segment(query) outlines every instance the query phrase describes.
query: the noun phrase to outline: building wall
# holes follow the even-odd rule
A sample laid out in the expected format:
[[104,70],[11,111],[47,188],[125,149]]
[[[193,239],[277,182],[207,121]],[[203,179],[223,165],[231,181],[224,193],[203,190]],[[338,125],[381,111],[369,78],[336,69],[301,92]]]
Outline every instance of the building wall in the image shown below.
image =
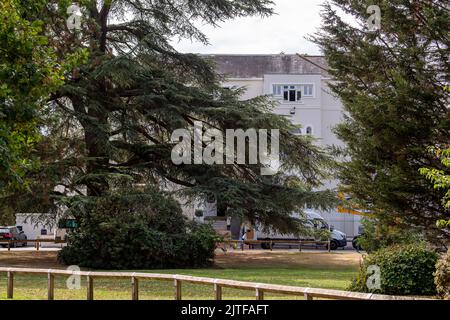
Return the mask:
[[[239,88],[244,87],[248,89],[242,97],[243,101],[261,95],[272,95],[273,91],[273,85],[314,84],[313,97],[302,97],[301,102],[288,102],[280,101],[274,111],[277,114],[288,117],[295,124],[299,124],[303,127],[302,134],[304,134],[306,127],[311,126],[313,130],[312,136],[316,139],[316,143],[322,146],[329,146],[333,145],[342,146],[343,142],[336,137],[332,130],[343,118],[343,107],[341,102],[331,94],[328,84],[329,79],[324,78],[321,74],[265,74],[263,78],[244,79],[230,78],[223,85],[232,88]],[[337,229],[345,233],[350,238],[358,234],[361,217],[357,215],[339,213],[337,210],[325,212],[319,212],[327,221]],[[323,188],[335,188],[337,185],[337,181],[326,181]]]
[[264,94],[264,80],[261,78],[249,78],[247,79],[230,79],[223,83],[223,87],[236,88],[246,88],[246,92],[242,96],[242,100],[247,100]]
[[28,239],[38,239],[41,235],[41,230],[44,229],[47,231],[48,236],[54,235],[56,228],[56,224],[52,216],[48,214],[34,213],[16,213],[16,226],[20,226],[24,232]]

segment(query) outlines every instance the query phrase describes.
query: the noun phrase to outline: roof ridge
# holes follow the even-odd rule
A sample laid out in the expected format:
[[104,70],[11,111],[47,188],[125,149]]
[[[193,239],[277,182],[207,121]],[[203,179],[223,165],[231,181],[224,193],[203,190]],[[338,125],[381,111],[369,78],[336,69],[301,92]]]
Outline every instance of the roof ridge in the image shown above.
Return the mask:
[[234,78],[261,78],[266,74],[294,74],[298,75],[305,74],[317,74],[326,75],[327,64],[324,56],[300,56],[296,54],[289,55],[277,54],[258,55],[238,54],[227,55],[223,54],[215,55],[212,54],[203,56],[212,58],[216,63],[216,69],[219,74]]

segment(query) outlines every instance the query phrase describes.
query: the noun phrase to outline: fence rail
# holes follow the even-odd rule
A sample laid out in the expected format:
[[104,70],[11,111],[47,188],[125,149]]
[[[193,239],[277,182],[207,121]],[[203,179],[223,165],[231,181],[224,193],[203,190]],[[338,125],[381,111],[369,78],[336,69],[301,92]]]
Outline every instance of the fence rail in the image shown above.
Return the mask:
[[[226,246],[239,245],[243,252],[246,244],[250,246],[261,244],[266,244],[268,249],[272,251],[275,244],[283,244],[298,247],[299,251],[302,251],[302,247],[306,245],[322,245],[326,247],[329,253],[331,250],[329,242],[330,241],[299,240],[227,240],[220,243]],[[9,251],[16,246],[12,244],[29,243],[33,243],[38,252],[40,248],[42,243],[46,243],[63,244],[68,243],[64,240],[44,239],[35,239],[31,240],[27,239],[25,240],[0,240],[0,245],[7,245],[8,252]]]
[[67,243],[67,242],[63,240],[45,239],[34,239],[32,240],[26,239],[22,240],[0,240],[0,245],[3,245],[7,244],[8,251],[10,251],[12,247],[16,247],[11,245],[15,244],[26,243],[26,244],[31,243],[35,243],[36,250],[39,251],[41,244],[42,243],[46,243],[63,244]]
[[349,300],[431,300],[417,297],[394,296],[365,293],[348,292],[344,291],[279,285],[237,281],[233,280],[217,279],[180,275],[157,274],[133,272],[101,272],[77,271],[46,269],[12,268],[0,267],[0,273],[7,273],[7,299],[13,299],[14,293],[14,275],[18,274],[41,275],[46,275],[48,280],[48,293],[47,297],[49,301],[54,299],[54,280],[56,276],[71,276],[76,275],[87,278],[87,290],[86,294],[87,300],[93,300],[95,279],[103,278],[122,279],[130,279],[131,300],[139,300],[139,280],[151,280],[172,281],[174,286],[174,296],[175,300],[182,300],[182,283],[190,283],[213,286],[214,300],[222,300],[222,288],[230,288],[254,291],[256,300],[264,300],[264,293],[273,293],[299,296],[303,296],[305,300],[312,300],[315,298]]
[[226,240],[221,243],[229,246],[234,245],[240,245],[242,250],[244,250],[244,245],[249,245],[251,246],[261,244],[259,245],[266,244],[271,251],[272,251],[275,244],[283,244],[291,246],[297,246],[300,252],[302,251],[302,247],[306,245],[322,245],[326,247],[329,253],[331,251],[330,240],[323,241],[307,240]]

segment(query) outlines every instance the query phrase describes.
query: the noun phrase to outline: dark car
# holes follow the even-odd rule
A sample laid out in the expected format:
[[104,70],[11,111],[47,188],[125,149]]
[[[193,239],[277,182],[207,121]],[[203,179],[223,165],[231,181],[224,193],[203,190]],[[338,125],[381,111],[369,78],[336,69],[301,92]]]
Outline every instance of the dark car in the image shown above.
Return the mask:
[[[16,227],[0,227],[0,245],[3,247],[7,247],[7,241],[10,240],[27,240],[27,238],[24,232],[20,230]],[[11,247],[21,246],[26,247],[28,243],[25,242],[21,243],[11,243]]]

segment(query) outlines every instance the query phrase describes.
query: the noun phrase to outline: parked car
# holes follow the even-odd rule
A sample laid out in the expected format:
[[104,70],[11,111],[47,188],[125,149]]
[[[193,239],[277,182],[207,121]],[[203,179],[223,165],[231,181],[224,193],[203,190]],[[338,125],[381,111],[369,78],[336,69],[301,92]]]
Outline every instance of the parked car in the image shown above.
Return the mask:
[[[0,227],[0,241],[15,240],[27,240],[27,237],[24,232],[13,226],[8,226],[10,227]],[[21,246],[25,247],[27,246],[27,242],[22,242],[24,243],[11,243],[11,247]],[[4,248],[8,246],[7,242],[0,242],[0,245]]]

